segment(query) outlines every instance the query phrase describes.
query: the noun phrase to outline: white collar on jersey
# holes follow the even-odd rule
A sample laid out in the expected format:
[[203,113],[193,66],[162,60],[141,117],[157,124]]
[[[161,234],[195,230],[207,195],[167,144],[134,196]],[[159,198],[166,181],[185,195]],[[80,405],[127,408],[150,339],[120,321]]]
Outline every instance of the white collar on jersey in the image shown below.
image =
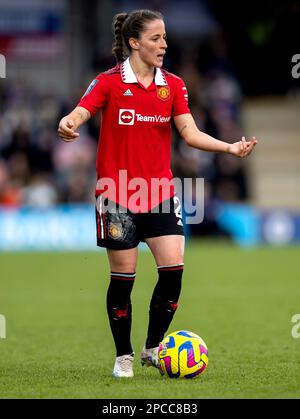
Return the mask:
[[[121,73],[122,81],[126,83],[138,83],[135,73],[134,73],[130,64],[129,58],[127,58],[121,65]],[[159,86],[163,86],[167,85],[166,79],[165,78],[160,68],[156,68],[155,77],[155,84]]]

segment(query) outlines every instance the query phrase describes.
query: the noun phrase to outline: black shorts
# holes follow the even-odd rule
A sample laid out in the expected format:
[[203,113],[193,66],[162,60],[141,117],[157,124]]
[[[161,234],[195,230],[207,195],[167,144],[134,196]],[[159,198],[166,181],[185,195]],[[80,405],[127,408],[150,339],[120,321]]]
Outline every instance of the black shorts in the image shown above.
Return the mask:
[[97,246],[118,250],[123,250],[137,247],[140,242],[148,238],[169,235],[184,235],[180,202],[179,197],[175,196],[164,202],[150,212],[142,213],[134,213],[106,199],[101,203],[101,198],[97,197],[96,214],[97,236]]

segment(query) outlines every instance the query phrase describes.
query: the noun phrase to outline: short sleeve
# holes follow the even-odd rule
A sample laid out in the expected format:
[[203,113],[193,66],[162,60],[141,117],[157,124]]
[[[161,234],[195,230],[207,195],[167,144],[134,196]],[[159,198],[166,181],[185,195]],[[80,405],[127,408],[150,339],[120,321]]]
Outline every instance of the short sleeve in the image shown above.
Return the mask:
[[91,82],[86,91],[79,102],[77,106],[83,107],[89,111],[92,116],[94,115],[102,108],[106,105],[108,98],[108,93],[109,93],[107,80],[102,73]]
[[188,94],[187,89],[182,79],[178,77],[176,77],[175,82],[175,93],[173,103],[172,113],[172,117],[174,117],[183,114],[191,113],[188,104]]

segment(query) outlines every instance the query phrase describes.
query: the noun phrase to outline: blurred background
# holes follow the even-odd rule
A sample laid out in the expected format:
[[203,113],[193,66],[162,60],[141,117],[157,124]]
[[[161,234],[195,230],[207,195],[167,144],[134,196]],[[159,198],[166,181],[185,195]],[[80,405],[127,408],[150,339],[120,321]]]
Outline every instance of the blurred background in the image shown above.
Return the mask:
[[0,49],[2,68],[0,82],[0,250],[78,250],[95,249],[94,204],[95,160],[100,119],[98,115],[81,128],[81,140],[71,145],[61,142],[56,135],[59,120],[73,109],[95,75],[115,65],[111,52],[112,38],[111,23],[114,13],[141,8],[159,10],[164,14],[168,38],[168,51],[163,67],[183,77],[189,92],[189,105],[199,128],[211,135],[228,142],[234,142],[243,135],[258,137],[259,144],[249,159],[242,160],[223,154],[211,154],[188,148],[174,130],[172,164],[174,176],[182,178],[205,178],[205,218],[201,224],[186,226],[187,237],[223,237],[245,247],[261,244],[283,245],[300,242],[300,70],[295,55],[299,54],[300,0],[274,1],[255,0],[242,2],[207,0],[113,1],[105,0],[0,0]]

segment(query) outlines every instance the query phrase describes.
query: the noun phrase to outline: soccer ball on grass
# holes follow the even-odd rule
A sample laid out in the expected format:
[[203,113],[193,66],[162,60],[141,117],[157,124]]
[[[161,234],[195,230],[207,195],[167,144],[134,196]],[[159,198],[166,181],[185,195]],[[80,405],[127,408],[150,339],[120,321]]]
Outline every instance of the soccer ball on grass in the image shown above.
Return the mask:
[[166,336],[159,345],[158,355],[159,363],[159,368],[162,375],[165,375],[171,378],[193,378],[198,376],[204,371],[208,364],[208,350],[206,345],[202,338],[194,333],[186,330],[180,330],[172,333]]

